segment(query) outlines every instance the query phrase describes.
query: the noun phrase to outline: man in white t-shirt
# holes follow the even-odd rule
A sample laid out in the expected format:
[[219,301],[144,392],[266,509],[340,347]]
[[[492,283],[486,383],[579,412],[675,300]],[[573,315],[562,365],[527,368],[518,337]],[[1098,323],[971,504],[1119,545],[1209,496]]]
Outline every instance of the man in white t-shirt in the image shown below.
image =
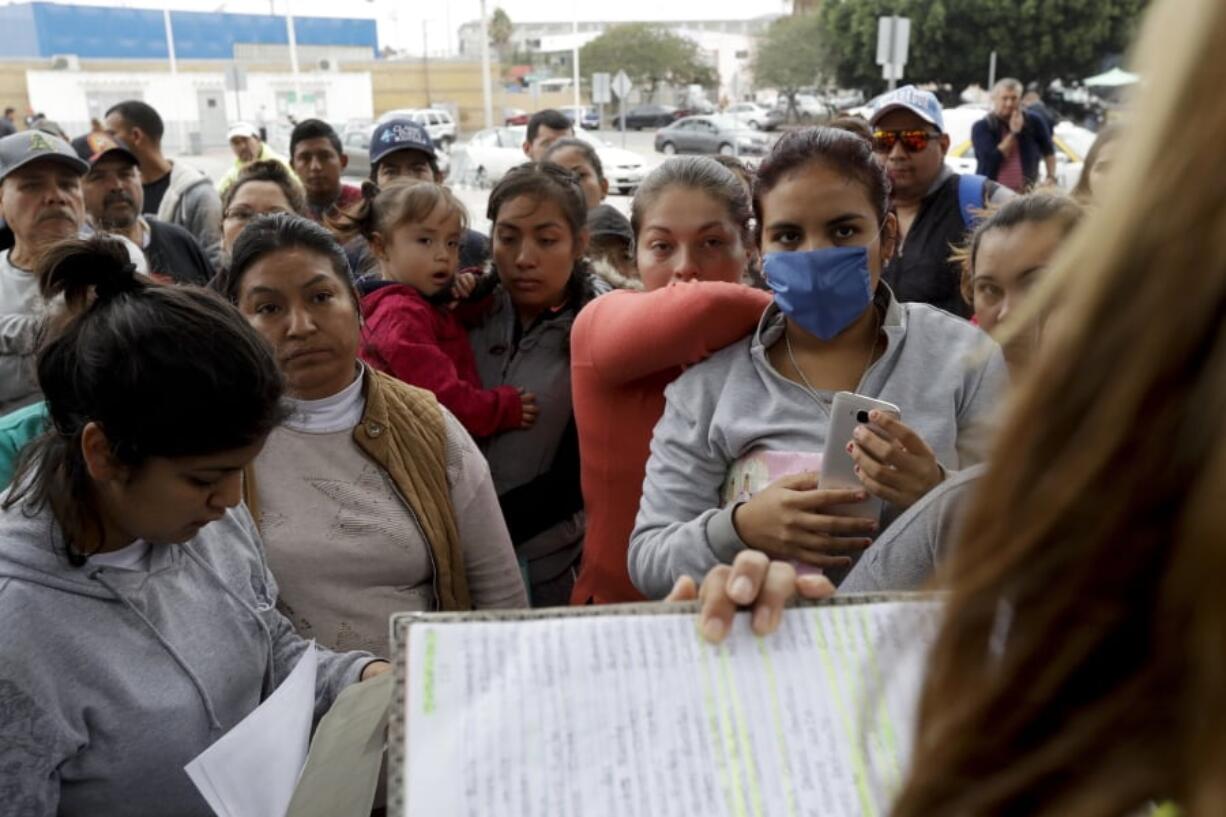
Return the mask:
[[85,215],[81,179],[89,168],[66,141],[33,129],[0,138],[0,213],[14,233],[14,248],[0,253],[0,415],[38,399],[38,389],[33,368],[36,333],[45,309],[33,271],[39,255],[56,242],[79,235]]

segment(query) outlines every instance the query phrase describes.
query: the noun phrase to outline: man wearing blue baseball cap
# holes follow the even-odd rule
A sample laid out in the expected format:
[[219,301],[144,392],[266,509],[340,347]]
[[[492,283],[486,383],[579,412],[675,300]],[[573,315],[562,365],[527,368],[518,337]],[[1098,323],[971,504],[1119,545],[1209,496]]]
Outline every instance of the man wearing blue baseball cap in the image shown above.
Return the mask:
[[[424,126],[408,119],[392,119],[379,125],[373,132],[370,147],[371,180],[382,187],[398,179],[415,179],[443,184],[444,176],[439,167],[436,148]],[[483,267],[490,257],[489,238],[473,229],[465,229],[461,235],[459,269]],[[369,260],[363,259],[355,263],[369,264]]]
[[870,121],[873,149],[886,168],[892,184],[892,199],[896,208],[900,231],[899,248],[882,275],[900,301],[928,303],[963,317],[970,317],[971,311],[961,294],[961,265],[950,261],[951,247],[964,242],[980,210],[989,204],[998,204],[1013,196],[1012,192],[981,176],[959,176],[943,162],[950,145],[939,100],[932,93],[907,85],[877,99]]
[[56,242],[77,236],[85,217],[81,178],[90,168],[64,140],[38,130],[28,130],[0,138],[0,213],[14,232],[14,248],[0,252],[0,335],[4,342],[0,354],[0,415],[37,399],[38,389],[33,374],[34,339],[43,315],[43,302],[33,270],[40,255]]
[[431,137],[422,125],[407,119],[392,119],[379,125],[373,132],[370,147],[371,179],[381,187],[398,178],[410,178],[441,183],[442,179],[437,160],[437,153]]

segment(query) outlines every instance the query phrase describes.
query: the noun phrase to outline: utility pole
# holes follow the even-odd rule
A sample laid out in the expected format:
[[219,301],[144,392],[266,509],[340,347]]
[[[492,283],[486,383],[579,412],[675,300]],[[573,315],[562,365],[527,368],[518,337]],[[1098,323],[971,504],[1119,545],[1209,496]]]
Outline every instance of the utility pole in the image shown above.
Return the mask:
[[484,111],[484,128],[493,127],[494,122],[493,115],[492,92],[490,73],[489,23],[487,12],[487,0],[481,0],[480,6],[481,18],[480,32],[481,40],[482,74],[482,80]]
[[428,108],[432,106],[430,86],[430,72],[427,35],[428,20],[422,19],[422,26],[423,64],[426,101],[426,107]]
[[581,116],[579,111],[580,103],[580,76],[579,53],[579,42],[578,5],[577,0],[572,0],[572,19],[573,25],[572,29],[573,41],[572,59],[573,73],[573,103],[575,108],[576,128],[581,125]]
[[168,52],[169,66],[175,91],[172,112],[176,123],[177,139],[179,153],[187,152],[186,137],[186,126],[182,119],[181,113],[182,109],[178,77],[176,52],[170,11],[168,7],[164,7],[163,12],[165,35]]
[[[298,105],[302,105],[302,92],[300,79],[294,20],[292,12],[291,0],[285,0],[287,33],[290,61],[294,87],[295,100]],[[291,107],[291,116],[293,112]]]

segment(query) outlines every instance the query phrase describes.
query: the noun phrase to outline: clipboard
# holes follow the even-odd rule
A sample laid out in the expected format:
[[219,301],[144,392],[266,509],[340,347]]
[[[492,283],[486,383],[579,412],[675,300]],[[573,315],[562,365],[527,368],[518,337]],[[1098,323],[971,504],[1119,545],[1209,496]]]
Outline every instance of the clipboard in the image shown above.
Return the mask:
[[[533,622],[550,619],[585,619],[616,616],[669,616],[684,615],[697,616],[700,607],[697,601],[676,603],[653,602],[598,606],[436,613],[415,612],[394,614],[389,622],[394,692],[388,726],[388,816],[393,817],[407,816],[408,800],[406,769],[406,741],[408,737],[407,688],[409,681],[406,673],[410,630],[414,625],[425,624]],[[944,594],[926,592],[892,592],[838,595],[818,601],[796,599],[788,608],[821,608],[896,603],[938,603]],[[738,616],[748,616],[743,610]]]

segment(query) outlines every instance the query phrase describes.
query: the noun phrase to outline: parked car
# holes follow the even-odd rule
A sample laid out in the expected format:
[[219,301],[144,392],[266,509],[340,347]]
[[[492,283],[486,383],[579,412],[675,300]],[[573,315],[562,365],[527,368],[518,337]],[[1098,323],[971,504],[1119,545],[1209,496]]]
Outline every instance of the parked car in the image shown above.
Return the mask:
[[[827,121],[838,113],[819,97],[811,94],[797,94],[795,98],[796,112],[800,122],[808,124]],[[778,102],[777,109],[785,121],[790,114],[788,97],[781,95]]]
[[838,91],[828,98],[828,104],[838,111],[845,111],[863,105],[865,101],[863,90],[856,89],[848,91]]
[[640,154],[613,146],[596,135],[580,129],[576,131],[575,138],[586,142],[595,148],[601,162],[605,177],[608,182],[610,191],[622,195],[632,195],[641,183],[647,172],[643,158]]
[[369,125],[361,130],[347,129],[342,138],[342,144],[344,152],[348,159],[347,165],[342,172],[342,176],[358,179],[369,178],[371,168],[369,158],[369,149],[374,126]]
[[[590,130],[598,129],[600,126],[600,120],[596,109],[588,106],[565,106],[558,109],[561,113],[567,116],[573,124],[577,123],[580,127]],[[516,124],[528,124],[525,122]]]
[[655,138],[655,151],[670,155],[684,152],[705,154],[740,155],[764,155],[769,149],[769,141],[767,137],[742,125],[733,118],[721,116],[697,116],[684,118],[658,131]]
[[[647,128],[656,128],[665,126],[670,124],[682,115],[678,109],[672,106],[651,104],[634,106],[625,112],[625,128],[638,131]],[[617,116],[614,121],[615,127],[622,128],[622,116]]]
[[[367,179],[371,177],[371,165],[369,160],[371,139],[376,125],[369,125],[363,130],[347,129],[342,139],[343,150],[348,159],[346,167],[342,172],[343,177],[353,180]],[[436,159],[440,172],[445,176],[449,173],[451,162],[448,153],[438,152]]]
[[777,109],[772,109],[750,102],[745,102],[732,105],[726,109],[725,115],[730,116],[751,129],[769,131],[773,130],[784,122],[784,111]]
[[504,126],[522,126],[527,125],[531,115],[525,110],[518,108],[509,108],[504,111]]
[[[526,138],[526,129],[522,126],[485,129],[475,134],[468,142],[456,146],[451,155],[452,178],[456,183],[477,187],[488,187],[497,183],[508,170],[526,161],[522,146]],[[599,157],[611,191],[623,195],[633,194],[646,174],[645,162],[639,154],[612,146],[594,134],[578,129],[575,137],[593,146]]]
[[717,108],[706,99],[692,101],[688,103],[676,113],[676,117],[680,118],[684,116],[707,115],[713,115],[717,113]]
[[474,134],[469,141],[456,146],[451,153],[452,168],[451,179],[454,183],[481,188],[490,187],[497,183],[508,170],[528,160],[522,150],[525,137],[525,128],[521,126],[513,127],[505,126],[485,129]]
[[409,119],[425,127],[435,145],[445,151],[457,140],[457,125],[448,111],[432,109],[394,109],[383,114],[377,122],[381,123],[394,119]]

